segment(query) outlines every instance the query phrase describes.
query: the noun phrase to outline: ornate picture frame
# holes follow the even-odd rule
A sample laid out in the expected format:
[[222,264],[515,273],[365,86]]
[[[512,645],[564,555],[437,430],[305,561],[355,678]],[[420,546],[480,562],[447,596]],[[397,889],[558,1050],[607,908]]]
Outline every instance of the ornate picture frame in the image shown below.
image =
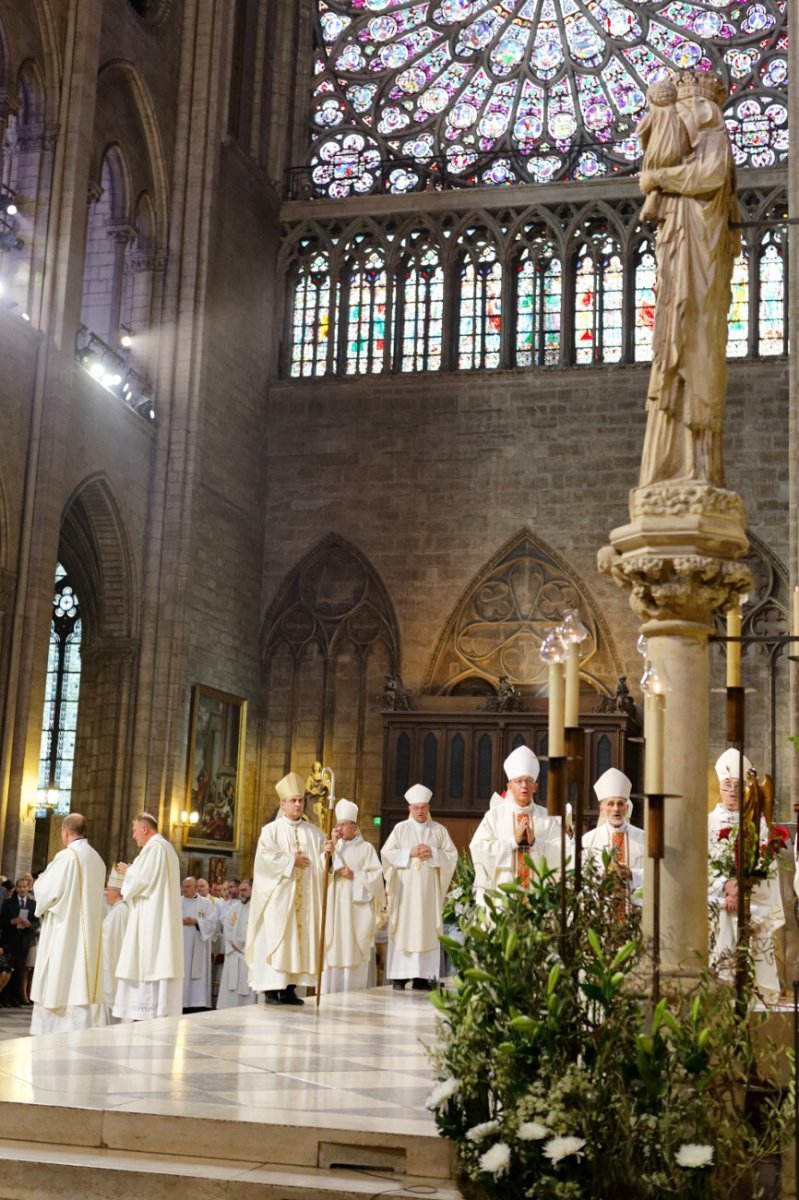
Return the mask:
[[189,744],[186,781],[186,810],[197,815],[197,821],[186,828],[184,843],[186,851],[200,849],[233,852],[238,848],[240,821],[239,788],[242,777],[247,705],[245,699],[196,683],[192,689]]

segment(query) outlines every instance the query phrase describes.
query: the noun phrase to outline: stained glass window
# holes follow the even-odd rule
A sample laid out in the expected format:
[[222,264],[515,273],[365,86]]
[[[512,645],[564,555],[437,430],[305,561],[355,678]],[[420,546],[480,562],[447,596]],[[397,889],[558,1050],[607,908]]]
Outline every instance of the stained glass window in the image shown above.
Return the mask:
[[460,369],[495,368],[500,366],[502,310],[502,268],[493,244],[472,232],[467,238],[467,244],[460,263],[460,279],[459,336],[457,364]]
[[654,249],[649,241],[642,241],[637,249],[634,261],[634,303],[633,356],[635,362],[648,362],[652,360],[652,343],[654,327],[656,263]]
[[397,356],[401,371],[428,371],[441,369],[444,293],[444,275],[437,249],[416,235],[410,239],[412,245],[407,257],[403,258],[397,285],[398,320],[397,325]]
[[787,248],[784,228],[768,230],[761,240],[758,256],[758,332],[757,352],[761,356],[781,355],[787,353],[787,317],[785,301],[785,269]]
[[357,246],[344,271],[346,304],[342,304],[342,318],[345,322],[346,339],[345,374],[380,373],[384,366],[387,283],[386,271],[382,250],[369,247],[360,234]]
[[545,231],[541,231],[532,243],[514,261],[515,291],[515,366],[558,365],[560,358],[562,294],[562,265]]
[[292,340],[290,373],[294,377],[324,375],[327,366],[328,346],[331,312],[330,307],[331,293],[329,264],[327,253],[319,250],[306,255],[298,270],[294,292],[294,299],[292,315]]
[[732,91],[725,110],[739,165],[768,166],[787,158],[787,0],[655,0],[654,4],[637,0],[316,0],[317,41],[311,122],[313,138],[311,173],[314,193],[334,198],[385,190],[397,193],[432,187],[594,178],[606,173],[630,173],[640,153],[633,129],[642,115],[647,86],[671,70],[712,67],[722,75]]
[[727,358],[741,358],[747,356],[749,343],[749,258],[748,253],[745,249],[736,260],[733,270],[731,302],[728,317],[728,331]]
[[581,245],[576,257],[574,334],[575,338],[575,363],[579,365],[620,362],[622,354],[622,326],[623,272],[618,247],[613,237],[599,235]]
[[62,815],[68,814],[70,810],[81,666],[81,623],[79,601],[62,563],[57,563],[42,728],[38,783],[40,804],[36,816],[44,816],[49,808]]

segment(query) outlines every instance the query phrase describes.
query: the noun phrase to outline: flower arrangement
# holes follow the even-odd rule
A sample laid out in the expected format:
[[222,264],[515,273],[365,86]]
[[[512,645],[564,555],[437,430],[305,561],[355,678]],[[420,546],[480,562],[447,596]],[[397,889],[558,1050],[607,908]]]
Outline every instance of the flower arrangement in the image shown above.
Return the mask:
[[[743,826],[744,870],[745,878],[753,883],[771,879],[779,870],[781,854],[788,844],[790,837],[790,831],[782,825],[772,824],[765,833],[762,827],[758,837],[753,821],[745,821]],[[719,829],[715,846],[711,847],[709,868],[715,877],[727,880],[737,878],[739,857],[741,850],[741,835],[736,822]]]
[[459,855],[455,871],[446,896],[443,910],[442,919],[444,925],[455,926],[462,920],[470,916],[473,912],[475,900],[474,893],[474,881],[475,875],[473,863],[467,852]]
[[461,922],[463,942],[442,938],[457,972],[452,988],[431,995],[440,1015],[437,1045],[431,1054],[440,1079],[428,1099],[440,1132],[455,1144],[462,1194],[476,1200],[728,1200],[759,1158],[777,1148],[791,1119],[790,1098],[767,1097],[755,1123],[743,1101],[755,1063],[749,1023],[738,1020],[732,988],[705,974],[692,993],[664,997],[653,1009],[643,992],[644,958],[637,907],[620,913],[613,879],[589,863],[578,900],[570,890],[570,921],[565,934],[560,925],[560,879],[544,865],[532,867],[529,891],[511,883],[487,895],[487,905]]

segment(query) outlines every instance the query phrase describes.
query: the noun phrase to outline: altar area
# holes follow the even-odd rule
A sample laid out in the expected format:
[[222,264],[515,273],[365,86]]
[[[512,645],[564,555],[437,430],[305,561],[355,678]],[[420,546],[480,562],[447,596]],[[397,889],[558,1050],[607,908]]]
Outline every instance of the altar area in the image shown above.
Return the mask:
[[457,1200],[460,1194],[450,1182],[450,1146],[438,1134],[425,1102],[435,1078],[423,1048],[434,1038],[435,1011],[425,995],[381,989],[325,997],[318,1011],[311,1000],[301,1009],[268,1008],[263,1005],[0,1043],[0,1195],[3,1200],[46,1200],[80,1195],[88,1200],[186,1198],[194,1200],[302,1200],[421,1196],[436,1200]]

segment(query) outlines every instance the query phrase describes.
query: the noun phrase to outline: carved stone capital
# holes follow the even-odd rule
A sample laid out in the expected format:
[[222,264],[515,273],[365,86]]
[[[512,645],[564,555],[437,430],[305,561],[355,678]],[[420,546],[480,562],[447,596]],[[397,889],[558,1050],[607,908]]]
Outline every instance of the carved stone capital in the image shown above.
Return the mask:
[[88,644],[84,644],[81,648],[81,657],[84,667],[97,667],[102,668],[110,666],[117,668],[134,661],[138,653],[139,645],[137,639],[127,638],[102,638]]
[[134,241],[136,237],[136,229],[125,222],[115,222],[109,221],[106,225],[106,230],[109,236],[116,244],[124,246]]
[[612,530],[609,544],[598,553],[598,568],[630,593],[630,604],[637,615],[649,621],[685,622],[698,627],[710,626],[713,611],[729,608],[735,596],[749,591],[753,585],[750,567],[740,559],[748,551],[743,503],[737,494],[696,481],[656,483],[630,492],[630,523]]
[[58,140],[59,126],[55,124],[50,125],[39,123],[18,127],[15,134],[16,149],[24,154],[33,151],[53,150]]
[[91,179],[88,184],[87,195],[87,204],[89,205],[100,200],[104,192],[104,190],[99,182]]
[[126,268],[134,273],[155,272],[162,272],[167,268],[167,251],[152,249],[133,252],[126,259]]
[[11,115],[17,112],[20,106],[20,102],[18,94],[8,87],[4,86],[0,88],[0,120],[6,119]]

